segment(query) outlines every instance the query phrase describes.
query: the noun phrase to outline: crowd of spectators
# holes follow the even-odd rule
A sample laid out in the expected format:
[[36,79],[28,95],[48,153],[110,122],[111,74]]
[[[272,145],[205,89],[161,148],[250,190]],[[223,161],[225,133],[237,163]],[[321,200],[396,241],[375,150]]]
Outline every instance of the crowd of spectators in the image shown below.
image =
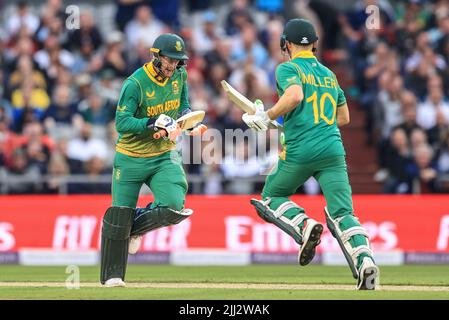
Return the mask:
[[[320,37],[319,56],[332,62],[334,58],[350,65],[346,76],[352,79],[352,88],[345,93],[366,112],[366,143],[377,145],[379,170],[374,178],[384,183],[384,193],[412,193],[415,181],[420,181],[420,192],[437,192],[441,190],[437,176],[449,172],[449,104],[446,99],[449,88],[449,0],[430,1],[408,0],[390,1],[360,0],[343,9],[334,7],[331,1],[279,1],[235,0],[215,5],[210,0],[194,1],[167,0],[161,1],[135,0],[118,0],[111,3],[115,13],[107,25],[114,25],[113,29],[102,30],[97,8],[81,7],[80,28],[68,29],[66,23],[68,17],[62,0],[43,0],[39,3],[19,1],[12,5],[12,13],[0,21],[0,160],[0,193],[77,193],[110,193],[110,185],[98,178],[111,173],[115,142],[118,136],[114,126],[115,109],[123,80],[138,68],[151,59],[149,49],[157,35],[166,32],[178,33],[185,39],[190,59],[187,64],[190,102],[194,110],[207,110],[207,125],[222,132],[226,129],[247,129],[241,119],[241,112],[230,104],[221,89],[220,80],[225,79],[252,100],[259,98],[268,106],[276,102],[274,71],[277,65],[286,59],[279,50],[279,38],[286,20],[295,17],[307,18],[316,24]],[[243,165],[232,160],[225,147],[221,152],[219,163],[212,165],[186,165],[186,172],[204,177],[200,193],[249,193],[259,191],[262,184],[231,182],[239,178],[256,177],[266,164],[255,160],[246,143],[234,147],[248,161]],[[368,29],[365,24],[367,16],[365,7],[375,3],[380,9],[380,28]],[[81,181],[65,184],[64,177],[85,174]],[[301,192],[319,192],[312,180]],[[28,183],[11,183],[24,178]]]
[[449,135],[449,1],[443,0],[428,1],[416,0],[404,1],[366,1],[358,3],[363,5],[376,4],[380,9],[380,29],[368,29],[364,23],[366,14],[364,6],[356,6],[346,15],[340,18],[346,38],[348,51],[353,68],[353,72],[359,93],[358,100],[366,115],[365,124],[367,143],[377,147],[379,169],[373,179],[383,183],[383,193],[434,193],[444,191],[441,178],[449,173],[448,159]]

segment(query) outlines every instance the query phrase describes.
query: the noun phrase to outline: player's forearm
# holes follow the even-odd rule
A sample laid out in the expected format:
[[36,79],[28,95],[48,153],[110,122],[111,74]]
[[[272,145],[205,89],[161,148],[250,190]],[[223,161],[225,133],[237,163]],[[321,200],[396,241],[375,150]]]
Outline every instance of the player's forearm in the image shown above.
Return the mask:
[[116,126],[117,132],[121,133],[122,134],[128,133],[139,134],[143,132],[147,129],[147,126],[148,118],[137,119],[130,115],[122,114],[116,116]]
[[338,106],[337,111],[337,126],[340,127],[346,125],[350,123],[350,118],[348,106],[345,102],[343,105]]
[[280,116],[282,116],[293,110],[297,105],[301,102],[302,98],[300,95],[294,94],[285,94],[280,97],[280,98],[276,104],[270,109],[266,112],[271,120],[275,120],[276,119]]

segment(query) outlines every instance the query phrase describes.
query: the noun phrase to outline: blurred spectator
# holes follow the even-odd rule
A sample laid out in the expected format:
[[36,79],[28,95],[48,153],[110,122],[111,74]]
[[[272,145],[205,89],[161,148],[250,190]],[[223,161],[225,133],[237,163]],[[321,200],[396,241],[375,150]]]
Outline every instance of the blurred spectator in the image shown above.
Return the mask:
[[35,165],[31,164],[27,155],[24,150],[20,149],[16,149],[13,153],[10,165],[7,168],[7,173],[6,178],[8,189],[8,194],[20,194],[35,193],[41,191],[41,186],[40,173],[39,168]]
[[43,189],[43,193],[50,194],[58,194],[67,190],[63,190],[66,188],[65,178],[70,174],[69,166],[65,158],[62,154],[56,152],[51,155],[47,167],[47,173],[49,177],[44,185]]
[[96,125],[107,125],[110,121],[114,119],[114,114],[111,112],[113,108],[108,109],[103,100],[97,93],[91,93],[88,98],[80,102],[78,106],[79,111],[84,121]]
[[146,47],[151,47],[154,41],[158,35],[164,32],[165,27],[162,22],[155,18],[153,14],[151,9],[146,5],[142,5],[135,10],[135,15],[133,19],[126,25],[125,32],[128,43],[131,47],[135,47],[138,42],[143,42]]
[[155,16],[165,24],[174,30],[179,30],[180,26],[178,15],[180,7],[181,0],[150,0],[150,4]]
[[449,121],[449,104],[446,100],[443,93],[443,88],[441,80],[439,76],[432,76],[428,81],[428,95],[425,101],[419,104],[417,110],[417,123],[423,128],[427,130],[436,126],[437,122],[437,114],[441,113],[445,119],[447,124]]
[[403,129],[397,128],[392,133],[387,155],[386,168],[389,171],[383,189],[383,193],[411,193],[411,182],[406,172],[406,166],[410,161],[411,153],[406,133]]
[[47,129],[51,129],[59,125],[71,126],[74,122],[78,112],[76,105],[72,101],[70,95],[70,91],[69,87],[65,86],[58,86],[55,90],[53,100],[44,117],[45,125]]
[[433,158],[434,153],[431,147],[427,144],[419,144],[414,150],[413,162],[408,165],[406,169],[408,176],[416,182],[416,186],[418,193],[434,193],[439,192],[440,189],[439,184],[437,179],[438,173],[437,165]]
[[81,160],[70,158],[68,152],[68,146],[69,142],[67,138],[60,138],[57,142],[57,144],[56,149],[54,153],[59,154],[64,158],[64,162],[66,162],[69,167],[69,170],[71,174],[81,174],[83,171],[83,163]]
[[201,28],[195,28],[193,32],[193,46],[196,52],[203,55],[207,52],[213,50],[215,45],[215,41],[220,41],[224,36],[224,32],[216,25],[217,18],[216,14],[212,11],[206,11],[202,17],[202,24]]
[[13,90],[11,97],[11,101],[13,109],[13,126],[17,132],[21,132],[23,125],[27,118],[27,114],[36,119],[41,119],[44,115],[48,108],[50,103],[50,99],[46,91],[42,88],[35,86],[35,84],[31,74],[26,74],[19,88]]
[[15,13],[8,18],[6,24],[9,35],[12,36],[16,35],[21,28],[26,28],[30,34],[33,34],[37,29],[39,25],[39,21],[38,17],[31,12],[27,2],[25,1],[19,1],[17,5],[17,9]]
[[416,112],[417,104],[417,100],[414,94],[410,91],[406,91],[401,94],[400,98],[402,114],[403,114],[404,122],[399,125],[398,127],[404,130],[407,136],[410,137],[411,133],[414,129],[419,127],[416,121],[416,117],[417,111]]
[[254,22],[250,12],[248,0],[233,0],[231,6],[230,11],[226,14],[225,30],[227,35],[233,36],[241,32],[245,27]]
[[54,11],[50,10],[51,11],[44,11],[41,20],[40,25],[35,35],[35,39],[40,43],[44,43],[50,34],[58,35],[58,39],[60,43],[65,43],[67,40],[67,30],[63,29],[65,20]]
[[102,182],[98,180],[104,175],[110,175],[112,171],[105,167],[105,160],[103,157],[93,156],[84,163],[84,171],[87,175],[86,181],[81,183],[70,183],[68,187],[69,188],[68,192],[71,194],[91,194],[95,193],[100,194],[107,194],[111,192],[111,182]]
[[266,50],[257,39],[257,35],[255,27],[250,24],[244,26],[241,32],[241,36],[233,48],[231,55],[231,61],[235,63],[241,67],[248,63],[248,61],[252,61],[256,66],[260,68],[264,66],[268,58],[268,54]]
[[117,31],[110,33],[106,39],[106,46],[102,60],[103,62],[102,71],[108,71],[112,72],[112,77],[121,77],[123,78],[127,76],[129,71],[128,68],[128,64],[124,53],[123,42],[123,34]]
[[269,81],[266,73],[260,68],[248,61],[242,68],[236,69],[232,72],[229,78],[230,85],[231,84],[251,100],[253,101],[257,98],[261,98],[262,92],[267,89],[269,85]]
[[436,115],[436,125],[426,131],[427,136],[429,141],[429,144],[436,149],[438,149],[441,143],[444,141],[445,137],[449,131],[449,124],[446,118],[442,112],[438,111]]
[[253,183],[241,179],[240,178],[256,177],[264,170],[255,154],[256,153],[251,154],[248,146],[248,142],[246,141],[236,144],[235,149],[235,154],[232,152],[224,157],[221,167],[224,178],[228,180],[225,191],[230,194],[251,194],[255,191]]
[[117,9],[116,10],[115,21],[119,30],[124,31],[126,26],[130,20],[132,20],[135,14],[136,9],[143,4],[149,1],[139,0],[115,0]]
[[92,125],[88,123],[84,123],[81,128],[80,132],[79,137],[73,139],[69,141],[67,148],[67,154],[70,159],[81,160],[79,161],[85,162],[89,160],[94,157],[97,157],[103,159],[107,158],[107,148],[106,144],[103,140],[93,137],[92,132]]
[[381,169],[376,173],[375,180],[378,181],[382,181],[386,178],[386,173],[385,169],[386,165],[386,155],[389,144],[389,139],[393,128],[399,125],[403,122],[403,115],[401,110],[400,95],[403,89],[403,81],[401,75],[394,75],[389,72],[384,72],[380,77],[379,82],[379,86],[381,90],[378,95],[375,107],[376,117],[376,126],[380,132],[380,135],[378,145],[378,164]]
[[36,88],[40,88],[46,90],[47,86],[46,80],[43,73],[39,70],[34,67],[33,61],[31,56],[27,55],[22,55],[18,57],[16,67],[12,72],[7,83],[7,88],[10,93],[16,88],[20,87],[26,77],[30,77],[33,81],[33,83]]
[[70,69],[74,63],[74,57],[72,53],[65,49],[62,49],[57,34],[52,33],[47,36],[44,42],[44,48],[35,53],[34,58],[39,65],[42,70],[47,70],[48,75],[55,77],[49,69],[57,65],[61,65],[65,67]]
[[437,165],[441,173],[444,174],[448,175],[449,173],[449,135],[447,132],[444,139],[442,139],[442,144],[441,149],[437,158]]
[[114,76],[114,72],[110,69],[103,69],[99,75],[99,79],[93,83],[93,91],[100,96],[103,100],[107,108],[109,108],[109,113],[115,114],[115,109],[117,102],[119,98],[121,86],[121,81]]
[[88,55],[88,53],[93,52],[97,50],[101,47],[103,42],[102,37],[97,27],[94,19],[91,12],[86,10],[80,13],[80,28],[75,30],[69,35],[68,42],[68,47],[73,51],[79,51],[83,50],[84,54]]

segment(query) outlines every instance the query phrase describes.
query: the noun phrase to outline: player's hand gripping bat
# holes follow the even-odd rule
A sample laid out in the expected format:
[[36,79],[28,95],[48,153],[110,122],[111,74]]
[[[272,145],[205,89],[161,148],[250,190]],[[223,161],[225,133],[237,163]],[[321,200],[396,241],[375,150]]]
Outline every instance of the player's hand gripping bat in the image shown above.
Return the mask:
[[[192,111],[177,119],[176,122],[180,131],[188,131],[193,129],[202,122],[205,116],[205,111]],[[159,130],[153,134],[153,138],[158,139],[166,136],[167,132],[164,130]],[[199,132],[198,134],[201,134],[208,129],[205,125],[198,126]]]

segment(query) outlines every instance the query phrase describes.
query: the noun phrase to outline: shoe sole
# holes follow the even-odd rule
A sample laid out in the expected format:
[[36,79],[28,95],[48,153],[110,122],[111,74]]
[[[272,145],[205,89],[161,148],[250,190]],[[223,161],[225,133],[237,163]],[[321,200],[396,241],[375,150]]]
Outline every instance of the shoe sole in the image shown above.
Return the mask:
[[320,242],[320,238],[323,231],[323,225],[319,224],[318,224],[313,227],[313,228],[309,236],[307,243],[303,244],[302,250],[300,255],[299,258],[299,265],[304,266],[310,263],[313,259],[315,255],[316,248],[319,244]]
[[[363,275],[362,282],[358,290],[375,290],[376,284],[375,279],[377,279],[379,271],[377,267],[375,266],[370,266],[365,269]],[[369,277],[370,279],[374,278],[374,284],[370,287],[368,287],[366,281]]]
[[120,287],[124,287],[127,285],[123,284],[115,284],[111,285],[105,285],[103,286],[107,288]]

